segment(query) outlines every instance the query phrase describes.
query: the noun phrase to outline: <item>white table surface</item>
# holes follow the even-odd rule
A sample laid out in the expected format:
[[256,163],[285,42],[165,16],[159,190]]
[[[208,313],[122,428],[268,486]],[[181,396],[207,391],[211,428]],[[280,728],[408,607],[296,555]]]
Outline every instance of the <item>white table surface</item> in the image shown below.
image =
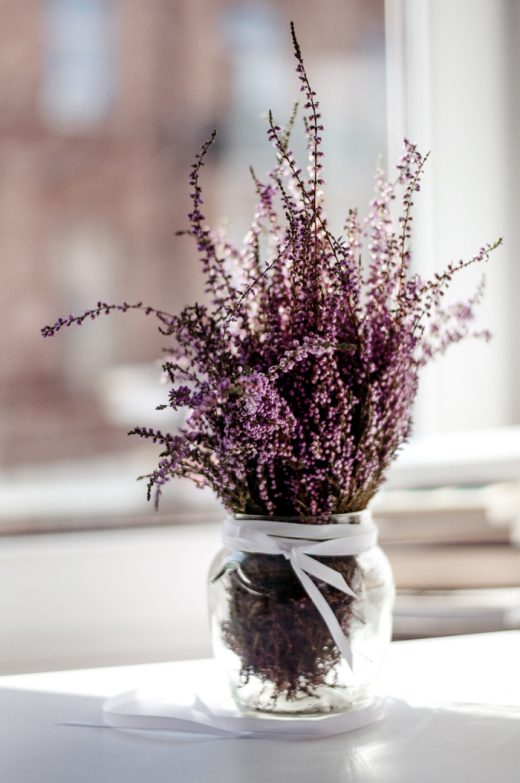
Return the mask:
[[103,728],[62,725],[68,721],[100,722],[103,699],[122,691],[164,683],[187,682],[209,666],[207,662],[195,661],[0,677],[0,783],[135,783],[185,783],[338,783],[342,781],[390,783],[520,783],[520,632],[511,632],[394,643],[390,649],[383,683],[390,699],[386,717],[377,724],[340,736],[310,741],[205,738],[161,732],[133,732]]

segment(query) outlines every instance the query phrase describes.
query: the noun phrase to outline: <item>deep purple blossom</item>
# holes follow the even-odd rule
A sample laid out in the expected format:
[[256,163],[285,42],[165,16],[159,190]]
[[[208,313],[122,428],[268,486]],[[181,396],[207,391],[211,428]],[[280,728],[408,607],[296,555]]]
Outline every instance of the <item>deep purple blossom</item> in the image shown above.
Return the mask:
[[[322,120],[316,95],[311,88],[293,29],[293,43],[301,88],[309,159],[306,173],[299,167],[288,143],[296,112],[285,130],[269,116],[268,136],[275,149],[277,164],[264,183],[252,173],[259,203],[242,247],[236,247],[220,232],[207,227],[203,213],[200,174],[214,134],[197,157],[190,174],[192,205],[189,229],[201,256],[209,304],[188,306],[177,316],[138,304],[108,305],[102,302],[82,316],[68,316],[42,331],[48,337],[63,328],[114,310],[141,309],[159,319],[159,330],[175,340],[163,369],[170,383],[169,406],[189,408],[185,423],[175,436],[138,427],[133,433],[162,444],[158,468],[146,478],[157,502],[164,485],[171,477],[186,476],[213,489],[229,510],[236,512],[317,516],[363,509],[382,482],[386,470],[412,429],[411,415],[420,367],[469,334],[486,337],[488,333],[470,331],[475,309],[482,295],[482,285],[468,302],[444,305],[443,297],[455,273],[472,264],[484,262],[501,241],[481,247],[474,257],[450,265],[428,282],[410,273],[412,208],[426,159],[408,139],[393,181],[378,168],[374,195],[366,221],[360,221],[356,210],[349,210],[342,237],[330,233],[323,203]],[[397,199],[402,209],[396,222],[391,213]]]

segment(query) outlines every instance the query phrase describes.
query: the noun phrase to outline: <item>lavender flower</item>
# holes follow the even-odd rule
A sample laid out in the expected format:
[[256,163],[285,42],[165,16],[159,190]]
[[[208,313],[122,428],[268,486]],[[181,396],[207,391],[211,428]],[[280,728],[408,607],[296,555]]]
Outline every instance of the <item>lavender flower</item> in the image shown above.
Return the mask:
[[[360,221],[356,210],[349,211],[342,237],[330,233],[323,200],[323,127],[319,103],[310,85],[297,39],[291,27],[297,71],[304,100],[303,111],[309,158],[306,173],[299,167],[288,143],[297,110],[284,130],[270,114],[268,136],[275,150],[276,166],[263,183],[253,174],[258,201],[251,228],[239,248],[205,223],[200,176],[214,133],[196,158],[190,174],[192,205],[187,232],[195,241],[201,257],[209,303],[192,305],[176,315],[138,304],[107,305],[103,302],[80,316],[70,315],[41,330],[48,337],[64,327],[119,310],[139,309],[158,318],[160,331],[174,340],[163,369],[172,385],[167,402],[172,409],[188,408],[187,420],[176,435],[137,427],[132,433],[162,444],[158,468],[148,475],[148,493],[158,502],[164,484],[176,476],[187,476],[201,486],[210,486],[230,511],[257,514],[316,516],[364,509],[380,485],[389,465],[412,429],[411,413],[421,367],[467,335],[487,337],[487,333],[471,331],[475,308],[482,295],[482,285],[469,301],[446,306],[442,301],[454,275],[469,265],[485,262],[502,240],[482,247],[472,258],[449,265],[443,273],[426,282],[409,272],[413,201],[427,158],[407,139],[394,181],[378,168],[374,195],[366,221]],[[400,200],[402,214],[395,223],[390,211],[396,198]]]

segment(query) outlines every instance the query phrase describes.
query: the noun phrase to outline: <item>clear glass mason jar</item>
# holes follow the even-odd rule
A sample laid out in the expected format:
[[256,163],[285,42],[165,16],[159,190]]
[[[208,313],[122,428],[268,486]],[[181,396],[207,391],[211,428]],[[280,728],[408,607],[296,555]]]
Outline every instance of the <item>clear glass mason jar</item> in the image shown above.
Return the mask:
[[[338,713],[369,706],[377,695],[377,680],[385,652],[391,637],[394,584],[389,562],[379,546],[375,546],[357,555],[312,556],[317,560],[338,571],[356,594],[355,598],[318,579],[312,579],[333,611],[350,646],[353,658],[352,670],[339,651],[324,620],[294,570],[289,559],[282,555],[249,553],[225,548],[218,553],[211,566],[209,576],[209,604],[214,655],[228,678],[235,701],[242,712],[284,717],[310,717]],[[370,517],[367,511],[327,517],[326,524],[355,525]],[[245,521],[312,522],[293,517],[254,517],[237,515],[236,520]]]

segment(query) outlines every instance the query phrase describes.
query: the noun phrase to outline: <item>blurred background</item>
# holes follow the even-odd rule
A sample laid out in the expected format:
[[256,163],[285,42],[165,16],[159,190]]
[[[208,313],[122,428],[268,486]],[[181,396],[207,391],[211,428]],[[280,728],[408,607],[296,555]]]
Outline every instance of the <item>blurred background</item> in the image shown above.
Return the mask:
[[[43,341],[39,329],[64,314],[80,312],[99,301],[141,301],[174,312],[203,295],[199,264],[189,238],[174,235],[187,224],[189,164],[214,127],[219,134],[203,171],[206,216],[238,241],[247,229],[255,205],[248,165],[262,175],[274,162],[265,131],[268,108],[283,124],[299,94],[287,24],[293,19],[325,119],[326,193],[332,225],[338,231],[348,206],[367,209],[377,157],[395,164],[405,135],[433,152],[417,207],[415,244],[417,272],[428,275],[503,234],[506,245],[492,257],[481,323],[495,334],[492,344],[466,343],[426,372],[416,410],[416,435],[395,468],[377,509],[401,590],[395,629],[402,636],[515,626],[520,620],[520,561],[516,547],[520,499],[519,268],[517,262],[520,95],[517,82],[520,4],[507,0],[309,0],[0,0],[0,322],[0,616],[0,672],[196,655],[207,653],[202,575],[218,542],[219,506],[210,495],[180,481],[170,485],[158,515],[145,503],[145,487],[134,479],[154,467],[158,450],[125,435],[135,425],[174,427],[177,421],[153,409],[167,397],[159,378],[164,339],[140,313],[117,315]],[[479,281],[471,271],[456,284],[464,297]],[[191,604],[179,606],[185,587],[194,590]]]
[[[72,329],[53,340],[41,341],[40,328],[63,314],[80,313],[99,301],[141,301],[175,312],[202,295],[202,282],[192,241],[174,235],[187,224],[189,166],[214,127],[219,134],[204,171],[205,211],[212,224],[225,226],[237,241],[245,234],[254,210],[254,190],[247,166],[263,175],[273,164],[273,151],[266,137],[268,108],[285,123],[298,93],[287,20],[294,17],[326,116],[332,217],[339,229],[348,204],[368,204],[376,160],[386,147],[384,9],[381,0],[346,3],[328,0],[317,19],[313,2],[233,2],[226,0],[155,0],[149,3],[128,0],[0,0],[3,40],[0,50],[0,242],[3,342],[0,369],[1,398],[0,455],[6,495],[1,514],[6,525],[41,528],[45,519],[96,514],[147,513],[143,485],[135,485],[134,477],[153,468],[157,453],[125,435],[136,424],[168,426],[167,414],[154,415],[154,407],[167,397],[159,382],[162,341],[153,324],[139,314],[102,320],[84,329]],[[173,506],[192,503],[188,488],[172,488]],[[119,479],[125,488],[114,493]]]

